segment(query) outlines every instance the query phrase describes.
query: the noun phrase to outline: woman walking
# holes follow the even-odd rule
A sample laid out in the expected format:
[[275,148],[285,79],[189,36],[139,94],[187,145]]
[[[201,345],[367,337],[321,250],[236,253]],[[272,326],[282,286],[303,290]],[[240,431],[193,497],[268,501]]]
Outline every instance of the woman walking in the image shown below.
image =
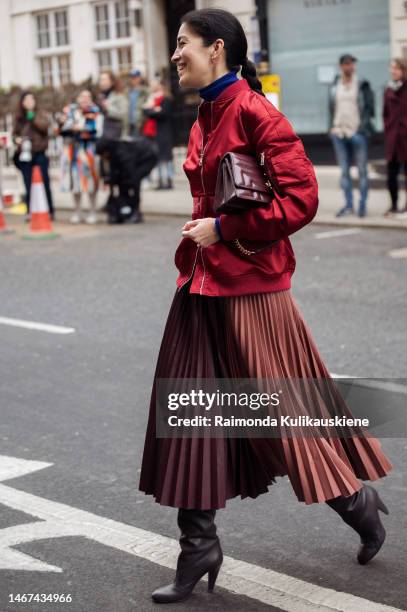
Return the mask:
[[[176,63],[181,87],[196,88],[203,99],[192,129],[184,168],[189,180],[193,197],[192,219],[182,229],[183,238],[175,254],[175,262],[179,270],[176,293],[169,314],[160,350],[154,379],[141,473],[140,490],[152,495],[158,503],[178,508],[181,550],[174,583],[155,590],[152,596],[157,603],[185,600],[203,574],[208,574],[208,589],[213,589],[223,558],[214,520],[216,510],[225,506],[226,500],[238,495],[254,497],[266,492],[277,476],[288,475],[298,500],[307,504],[327,502],[361,537],[358,561],[365,565],[379,550],[386,536],[377,509],[387,510],[374,488],[362,484],[360,479],[377,480],[392,469],[377,440],[371,437],[333,438],[316,437],[246,438],[157,438],[156,433],[156,399],[158,379],[218,379],[222,378],[289,379],[331,379],[291,294],[290,281],[296,261],[288,236],[312,220],[318,205],[317,184],[313,168],[289,122],[263,95],[254,65],[247,59],[247,41],[241,24],[232,14],[220,9],[204,9],[188,13],[183,17],[172,61]],[[251,155],[264,161],[274,188],[274,198],[267,207],[255,207],[239,214],[215,214],[213,208],[218,166],[223,155],[231,151]],[[271,247],[251,256],[242,241],[277,241]],[[240,68],[243,79],[236,74]]]
[[47,114],[37,107],[36,99],[33,93],[29,91],[25,91],[21,95],[15,119],[13,133],[13,138],[16,145],[16,149],[13,160],[16,166],[21,172],[23,177],[26,193],[25,200],[27,208],[27,216],[30,212],[30,200],[32,169],[35,165],[40,167],[45,189],[50,215],[54,220],[54,208],[48,171],[49,163],[46,153],[48,142],[49,119]]
[[[390,62],[390,72],[391,78],[385,91],[384,96],[383,118],[384,124],[385,146],[387,165],[387,184],[391,200],[391,206],[384,216],[391,216],[399,212],[407,213],[407,65],[401,60],[395,59]],[[406,202],[403,210],[398,211],[398,179],[401,166],[403,166],[406,188]]]
[[101,130],[101,115],[99,107],[93,101],[91,91],[84,90],[78,95],[77,102],[66,107],[60,121],[60,133],[64,138],[63,152],[61,158],[61,181],[63,191],[72,191],[74,202],[74,211],[70,220],[74,225],[82,222],[82,194],[87,193],[89,201],[89,211],[85,219],[86,223],[91,224],[97,223],[96,200],[99,184],[99,178],[96,160],[96,139]]
[[144,135],[154,139],[158,147],[158,167],[159,181],[157,189],[169,189],[173,188],[173,156],[172,117],[171,113],[172,109],[172,104],[171,97],[167,88],[160,79],[155,79],[151,84],[151,96],[144,106],[143,111],[147,119],[144,125],[143,131]]

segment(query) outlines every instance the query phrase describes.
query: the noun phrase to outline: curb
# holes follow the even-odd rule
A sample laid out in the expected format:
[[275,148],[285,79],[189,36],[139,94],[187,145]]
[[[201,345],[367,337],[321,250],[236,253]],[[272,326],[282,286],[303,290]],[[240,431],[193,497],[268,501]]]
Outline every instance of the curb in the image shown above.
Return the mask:
[[[310,225],[335,226],[344,228],[349,227],[376,229],[407,230],[407,221],[392,221],[382,222],[379,218],[378,220],[365,218],[365,221],[351,220],[344,221],[334,217],[324,216],[313,220]],[[190,214],[182,211],[155,211],[144,210],[142,213],[148,216],[167,217],[185,217]]]
[[407,220],[390,220],[382,221],[380,218],[378,219],[366,217],[362,220],[355,219],[355,220],[350,219],[342,220],[335,217],[326,216],[324,215],[315,219],[310,223],[318,225],[326,225],[342,227],[351,227],[377,229],[407,230]]

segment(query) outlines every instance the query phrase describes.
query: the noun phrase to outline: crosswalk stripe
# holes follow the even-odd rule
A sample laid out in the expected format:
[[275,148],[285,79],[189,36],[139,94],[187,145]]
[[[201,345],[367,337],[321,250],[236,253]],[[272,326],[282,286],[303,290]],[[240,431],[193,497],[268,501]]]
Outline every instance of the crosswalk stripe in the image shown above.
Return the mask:
[[[19,568],[43,571],[61,571],[58,567],[32,565],[32,558],[23,553],[11,556],[14,551],[14,546],[27,542],[50,537],[83,536],[166,568],[175,569],[179,550],[178,542],[171,538],[110,519],[57,502],[42,498],[0,483],[0,503],[12,508],[25,512],[44,521],[18,525],[0,530],[0,567],[7,568],[10,563],[19,564]],[[294,577],[226,556],[216,585],[229,591],[281,609],[287,612],[401,612],[400,609],[372,601],[347,593],[316,585]],[[6,469],[3,478],[8,478],[10,473],[17,473]],[[10,458],[4,458],[10,462]]]
[[69,334],[75,332],[74,328],[42,323],[31,321],[16,319],[4,317],[0,317],[0,324],[17,327],[33,330],[56,334]]

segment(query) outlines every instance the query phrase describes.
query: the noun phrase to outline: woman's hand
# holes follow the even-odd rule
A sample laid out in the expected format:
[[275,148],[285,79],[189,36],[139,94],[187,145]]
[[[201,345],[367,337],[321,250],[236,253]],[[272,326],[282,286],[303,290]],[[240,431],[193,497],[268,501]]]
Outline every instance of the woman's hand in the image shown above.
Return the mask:
[[213,244],[219,240],[216,230],[215,223],[215,218],[209,217],[210,218],[197,219],[186,222],[182,229],[182,235],[185,237],[191,238],[197,245],[205,247]]

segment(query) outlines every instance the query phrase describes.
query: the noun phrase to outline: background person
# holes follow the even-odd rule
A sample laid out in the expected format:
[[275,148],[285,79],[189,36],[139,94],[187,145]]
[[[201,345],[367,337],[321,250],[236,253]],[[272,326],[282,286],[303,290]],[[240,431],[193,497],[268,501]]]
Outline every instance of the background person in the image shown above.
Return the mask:
[[[121,138],[128,136],[128,128],[129,108],[127,96],[124,92],[121,82],[112,71],[102,71],[99,78],[99,86],[100,92],[97,98],[97,103],[103,114],[103,122],[102,133],[97,145],[97,152],[100,156],[101,164],[101,174],[104,181],[110,185],[110,194],[105,207],[108,213],[108,223],[120,223],[124,220],[119,215],[120,208],[129,208],[126,201],[129,189],[122,183],[116,183],[121,174],[120,169],[119,149]],[[120,198],[115,197],[115,187],[120,191]]]
[[97,224],[96,201],[99,184],[99,176],[96,158],[96,140],[101,131],[101,122],[102,118],[99,107],[93,101],[91,92],[85,89],[77,96],[77,102],[66,107],[62,115],[59,119],[60,127],[59,133],[64,137],[63,151],[61,158],[61,186],[63,190],[72,192],[74,201],[74,212],[71,217],[70,222],[76,224],[82,222],[82,211],[81,206],[83,193],[88,194],[89,206],[89,211],[85,219],[87,224]]
[[345,206],[338,211],[337,217],[354,214],[352,182],[350,171],[353,159],[358,167],[360,197],[358,215],[363,218],[366,214],[366,207],[368,192],[368,139],[374,130],[372,119],[375,113],[373,92],[367,80],[358,78],[355,72],[357,59],[348,53],[339,58],[340,73],[329,88],[329,117],[330,135],[341,172],[341,185],[345,198]]
[[387,184],[391,200],[391,205],[385,215],[390,216],[398,212],[398,180],[400,168],[403,165],[406,185],[406,198],[404,210],[399,211],[403,213],[407,212],[407,67],[406,63],[399,59],[393,59],[390,64],[390,71],[391,79],[388,84],[384,94],[383,118],[384,124],[385,146],[385,151],[387,163]]
[[99,77],[99,86],[100,92],[97,98],[97,104],[101,109],[104,118],[101,139],[115,140],[128,135],[128,100],[123,90],[122,84],[112,71],[102,71]]
[[143,107],[148,97],[148,89],[144,84],[142,75],[140,70],[136,69],[130,72],[128,96],[129,108],[129,135],[134,137],[140,134],[145,118],[143,111]]
[[30,212],[30,198],[32,170],[35,165],[40,167],[49,209],[50,217],[54,220],[55,214],[49,176],[49,161],[46,152],[48,145],[49,119],[48,115],[43,111],[37,107],[36,99],[33,93],[29,91],[25,91],[21,95],[14,121],[13,134],[13,138],[16,148],[13,159],[16,166],[21,172],[23,177],[26,193],[25,200],[27,208],[27,216]]
[[143,107],[143,111],[147,119],[144,125],[144,134],[155,140],[158,147],[158,174],[159,180],[157,189],[171,189],[173,186],[173,178],[174,174],[173,165],[173,144],[172,121],[172,100],[168,89],[160,78],[155,78],[151,84],[151,94],[148,100]]

